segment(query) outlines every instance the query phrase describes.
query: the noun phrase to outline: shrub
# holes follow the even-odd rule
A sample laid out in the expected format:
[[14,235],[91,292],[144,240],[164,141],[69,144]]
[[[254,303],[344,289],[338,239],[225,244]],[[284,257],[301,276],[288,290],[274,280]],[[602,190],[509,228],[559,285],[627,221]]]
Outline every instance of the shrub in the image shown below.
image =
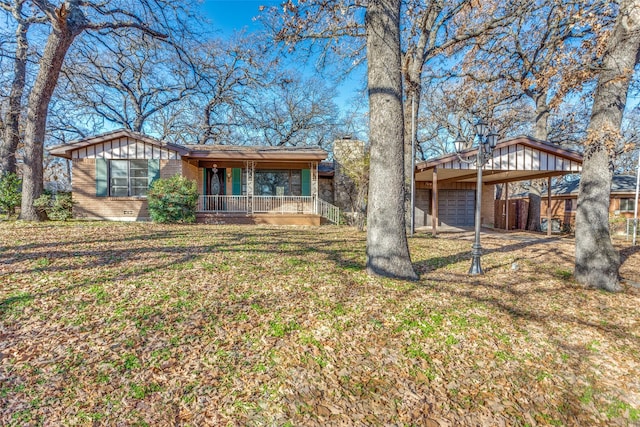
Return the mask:
[[34,201],[34,205],[37,209],[46,213],[49,219],[53,220],[66,221],[73,218],[73,214],[72,210],[73,204],[71,192],[63,192],[53,193],[46,191]]
[[190,223],[195,222],[196,217],[195,215],[198,197],[197,187],[195,181],[190,180],[179,175],[174,175],[173,177],[154,181],[147,195],[148,199],[148,205],[151,218],[154,222],[165,223]]
[[21,200],[21,179],[14,173],[9,173],[0,177],[0,212],[4,212],[9,216],[14,215],[16,207],[20,206]]

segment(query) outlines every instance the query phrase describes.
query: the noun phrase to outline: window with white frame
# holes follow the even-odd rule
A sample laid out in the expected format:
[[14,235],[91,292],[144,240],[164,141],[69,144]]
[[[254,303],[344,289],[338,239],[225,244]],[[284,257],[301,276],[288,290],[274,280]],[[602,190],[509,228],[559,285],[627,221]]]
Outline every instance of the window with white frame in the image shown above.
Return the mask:
[[113,197],[135,197],[146,196],[149,186],[149,173],[147,160],[111,160],[109,163],[109,195]]

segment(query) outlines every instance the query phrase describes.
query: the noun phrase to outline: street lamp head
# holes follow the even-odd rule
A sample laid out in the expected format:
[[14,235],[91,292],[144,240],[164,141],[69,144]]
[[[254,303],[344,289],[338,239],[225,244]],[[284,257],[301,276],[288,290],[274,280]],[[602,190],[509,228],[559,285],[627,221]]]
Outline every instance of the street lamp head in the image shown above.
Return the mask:
[[459,133],[458,134],[454,142],[454,145],[455,151],[459,153],[460,152],[465,149],[466,143],[466,142]]
[[475,131],[478,136],[482,137],[486,136],[489,132],[489,127],[487,123],[483,120],[479,118],[475,125]]
[[492,131],[487,137],[487,141],[490,148],[492,150],[495,148],[498,142],[498,134]]

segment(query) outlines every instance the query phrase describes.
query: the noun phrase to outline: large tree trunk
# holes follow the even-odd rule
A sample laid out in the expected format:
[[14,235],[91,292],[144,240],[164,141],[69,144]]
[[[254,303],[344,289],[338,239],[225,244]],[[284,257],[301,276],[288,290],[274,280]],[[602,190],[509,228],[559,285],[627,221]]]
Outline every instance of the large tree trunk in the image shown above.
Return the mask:
[[532,181],[529,187],[528,198],[528,206],[527,217],[526,230],[531,231],[541,231],[541,189],[536,182]]
[[591,118],[588,129],[578,199],[576,219],[576,240],[575,277],[578,282],[585,285],[611,291],[621,290],[618,279],[620,260],[619,255],[611,243],[609,224],[610,191],[612,182],[614,149],[620,138],[620,129],[628,91],[631,79],[640,54],[640,0],[622,0],[620,4],[620,8],[613,31],[607,43],[595,92]]
[[[23,93],[24,93],[27,60],[28,46],[27,33],[29,25],[23,22],[18,22],[16,33],[16,42],[17,44],[14,61],[14,74],[8,102],[8,109],[5,120],[4,138],[0,139],[0,176],[9,173],[17,173],[16,153],[18,148],[20,137],[20,116]],[[21,14],[22,5],[20,2],[17,14]]]
[[[544,180],[532,180],[529,187],[528,202],[529,200],[528,209],[527,222],[526,229],[530,231],[541,231],[541,196]],[[546,89],[530,95],[536,104],[535,117],[535,131],[534,135],[536,139],[546,141],[548,137],[548,121],[550,112],[547,100],[548,92]],[[546,225],[550,227],[551,223]]]
[[84,28],[86,21],[81,9],[71,6],[68,10],[64,3],[55,12],[55,18],[52,23],[51,33],[49,34],[43,55],[39,63],[39,70],[28,101],[27,118],[25,130],[25,148],[23,182],[21,213],[20,218],[24,220],[36,221],[46,219],[46,215],[40,212],[33,206],[34,201],[43,193],[43,161],[44,143],[49,103],[57,83],[62,65],[66,54],[74,39]]
[[405,230],[404,205],[404,138],[399,17],[401,0],[371,0],[368,5],[365,19],[367,36],[368,88],[370,107],[370,140],[371,152],[368,213],[367,220],[367,271],[372,274],[414,280],[418,278],[412,267]]

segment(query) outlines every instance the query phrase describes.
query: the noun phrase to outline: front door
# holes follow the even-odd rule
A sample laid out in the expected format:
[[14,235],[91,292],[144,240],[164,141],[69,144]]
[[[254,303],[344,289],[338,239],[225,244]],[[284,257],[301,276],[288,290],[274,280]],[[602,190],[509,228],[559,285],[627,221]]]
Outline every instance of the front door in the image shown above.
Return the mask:
[[226,195],[226,170],[223,168],[219,169],[214,167],[215,168],[207,168],[206,171],[205,194],[208,195]]

